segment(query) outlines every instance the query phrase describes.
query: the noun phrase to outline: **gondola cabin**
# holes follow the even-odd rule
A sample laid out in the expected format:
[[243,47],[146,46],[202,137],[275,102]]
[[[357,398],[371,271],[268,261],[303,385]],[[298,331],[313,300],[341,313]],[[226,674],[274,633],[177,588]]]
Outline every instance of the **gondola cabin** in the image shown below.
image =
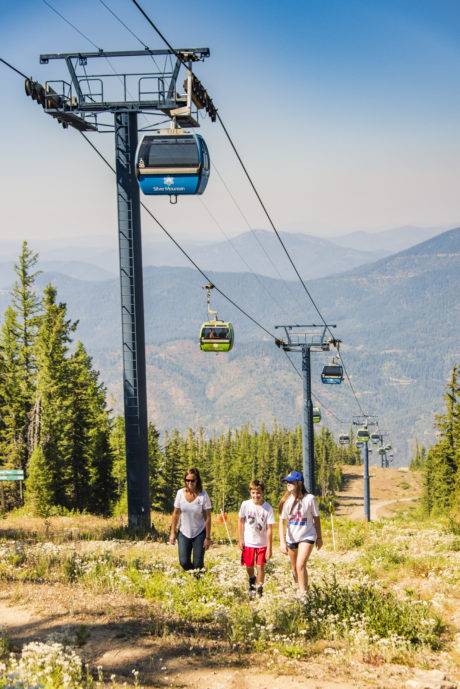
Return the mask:
[[232,323],[221,321],[207,321],[201,326],[200,337],[200,350],[207,352],[227,352],[232,349],[234,341],[234,331]]
[[383,456],[383,454],[384,456],[386,452],[384,448],[379,448],[379,454]]
[[339,437],[339,442],[342,446],[343,445],[349,444],[350,439],[348,434],[341,434]]
[[369,434],[368,430],[366,428],[362,428],[357,431],[357,441],[364,443],[368,442],[370,437]]
[[313,407],[313,423],[320,423],[321,419],[321,411],[319,407]]
[[321,375],[321,380],[323,384],[340,384],[343,379],[343,367],[338,364],[329,364],[324,366]]
[[168,195],[172,196],[202,194],[206,188],[210,171],[210,161],[209,154],[205,141],[199,134],[185,133],[178,129],[157,134],[144,136],[138,150],[136,161],[136,166],[139,185],[143,193],[147,195]]
[[371,442],[375,444],[380,442],[381,438],[380,434],[376,433],[372,433],[370,437],[371,441]]
[[392,448],[393,447],[389,444],[390,445],[385,446],[385,451],[387,451],[387,452],[391,450]]

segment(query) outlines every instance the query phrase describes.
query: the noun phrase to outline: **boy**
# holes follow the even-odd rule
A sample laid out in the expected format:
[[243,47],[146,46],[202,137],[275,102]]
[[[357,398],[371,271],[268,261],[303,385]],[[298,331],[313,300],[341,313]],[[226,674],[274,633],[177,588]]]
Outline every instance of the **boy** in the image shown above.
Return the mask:
[[273,509],[264,499],[265,486],[262,480],[252,480],[249,486],[251,499],[242,502],[239,513],[238,527],[239,545],[242,552],[241,559],[241,564],[246,567],[249,579],[249,597],[254,598],[257,592],[260,598],[263,594],[263,587],[265,571],[265,564],[272,554],[273,526],[275,522]]

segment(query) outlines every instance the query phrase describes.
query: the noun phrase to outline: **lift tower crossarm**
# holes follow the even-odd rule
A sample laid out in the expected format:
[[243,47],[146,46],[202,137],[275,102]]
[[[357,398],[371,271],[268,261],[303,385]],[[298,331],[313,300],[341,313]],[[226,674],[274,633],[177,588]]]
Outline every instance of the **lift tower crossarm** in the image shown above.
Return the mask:
[[101,58],[132,57],[159,56],[180,54],[186,62],[190,61],[194,62],[205,59],[210,56],[210,52],[209,48],[182,48],[174,50],[164,49],[152,50],[147,48],[143,50],[117,51],[106,51],[102,50],[95,52],[50,53],[40,55],[40,64],[46,64],[51,60],[65,60],[69,58],[76,59]]

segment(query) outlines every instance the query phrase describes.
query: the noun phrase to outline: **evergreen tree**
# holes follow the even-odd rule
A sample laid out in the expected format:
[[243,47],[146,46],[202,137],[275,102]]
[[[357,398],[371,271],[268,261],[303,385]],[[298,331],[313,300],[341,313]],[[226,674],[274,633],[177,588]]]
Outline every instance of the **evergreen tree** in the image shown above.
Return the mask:
[[22,468],[23,449],[23,438],[22,434],[23,420],[23,403],[21,389],[21,379],[22,371],[20,363],[20,351],[18,334],[19,328],[15,312],[12,307],[8,307],[5,313],[4,320],[0,333],[0,461],[6,466],[16,468]]
[[458,367],[454,366],[444,397],[447,412],[436,416],[436,424],[438,431],[438,442],[430,448],[426,457],[424,469],[424,504],[428,512],[441,513],[450,511],[456,504],[459,494],[460,424],[460,387],[458,381]]
[[73,477],[72,450],[73,446],[73,414],[72,373],[67,356],[69,342],[77,324],[72,322],[66,318],[66,305],[56,303],[56,290],[51,284],[44,289],[43,304],[43,312],[39,320],[39,327],[34,349],[37,368],[37,375],[35,395],[35,440],[43,452],[45,462],[48,469],[53,497],[53,504],[65,507],[72,507]]
[[92,369],[92,361],[81,342],[78,342],[74,353],[69,361],[71,381],[70,389],[72,409],[72,443],[70,459],[70,477],[68,485],[68,504],[73,508],[79,510],[88,509],[92,513],[106,514],[110,513],[115,487],[112,471],[113,457],[110,445],[110,426],[106,403],[106,391],[104,386],[98,382],[99,373]]
[[26,482],[26,488],[27,504],[32,513],[37,516],[46,517],[50,514],[54,504],[54,491],[52,474],[44,453],[41,447],[37,446],[31,454],[29,466],[29,473]]
[[23,241],[19,258],[15,266],[16,279],[12,291],[12,306],[15,312],[17,325],[16,333],[18,344],[18,363],[21,373],[19,380],[18,394],[20,399],[20,406],[17,410],[15,421],[17,431],[17,447],[19,454],[19,465],[26,473],[29,455],[28,440],[28,426],[33,402],[35,378],[34,343],[37,331],[38,316],[40,309],[40,300],[34,288],[36,278],[40,271],[35,270],[39,255],[31,250],[26,241]]

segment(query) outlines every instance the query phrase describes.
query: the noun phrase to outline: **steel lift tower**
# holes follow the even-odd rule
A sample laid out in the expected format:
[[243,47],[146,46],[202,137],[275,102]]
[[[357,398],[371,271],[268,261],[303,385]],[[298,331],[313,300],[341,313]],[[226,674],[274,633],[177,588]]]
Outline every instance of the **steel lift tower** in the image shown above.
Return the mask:
[[302,441],[303,457],[303,471],[306,487],[309,493],[315,494],[316,489],[315,484],[314,432],[313,427],[313,409],[311,383],[311,352],[322,352],[329,351],[332,346],[338,342],[327,338],[325,333],[331,328],[335,328],[336,324],[314,325],[291,325],[275,325],[275,329],[284,329],[286,340],[276,340],[276,344],[287,352],[301,352],[302,356],[303,405]]
[[[148,447],[142,252],[139,188],[135,168],[135,157],[138,141],[138,116],[142,114],[168,118],[179,128],[199,127],[196,111],[204,107],[214,122],[216,112],[211,100],[198,78],[192,72],[193,63],[204,60],[210,53],[208,48],[146,50],[104,52],[42,54],[39,63],[46,64],[52,61],[65,61],[70,80],[47,81],[44,85],[26,79],[26,93],[43,106],[45,112],[57,120],[64,128],[71,127],[81,132],[115,132],[116,185],[118,224],[123,364],[123,380],[126,450],[128,512],[129,528],[145,533],[150,527],[150,502],[148,486]],[[136,72],[116,71],[111,60],[130,60],[134,58],[137,67],[140,57],[148,61],[149,69]],[[110,65],[112,73],[88,73],[87,66],[101,63]],[[182,93],[178,89],[178,79],[181,67],[186,70]],[[140,131],[151,131],[155,126],[154,120]],[[157,65],[160,58],[164,64],[163,69]]]
[[[371,521],[370,500],[370,486],[369,463],[369,439],[363,443],[364,447],[363,476],[364,485],[363,490],[364,512],[366,521]],[[378,426],[378,420],[376,416],[372,416],[364,414],[366,415],[354,416],[353,419],[353,425],[362,427],[368,430],[369,428]]]

